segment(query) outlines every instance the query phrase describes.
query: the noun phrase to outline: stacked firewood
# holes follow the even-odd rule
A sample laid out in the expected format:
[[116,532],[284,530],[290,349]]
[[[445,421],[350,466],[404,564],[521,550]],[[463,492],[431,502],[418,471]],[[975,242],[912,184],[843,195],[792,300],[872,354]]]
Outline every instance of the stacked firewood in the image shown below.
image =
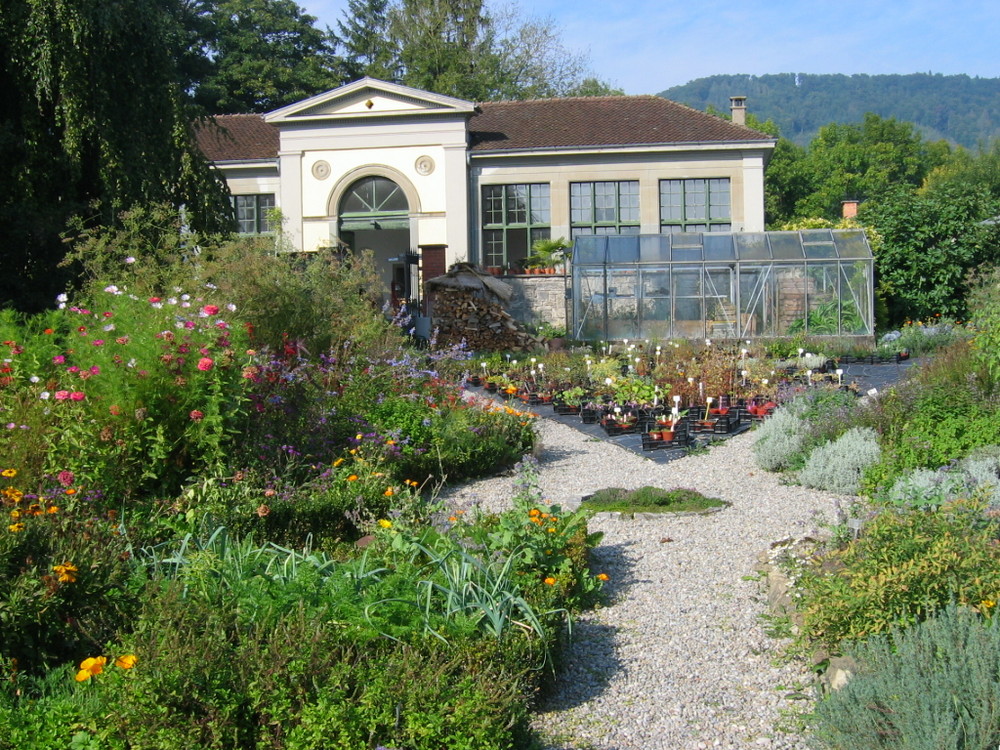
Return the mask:
[[437,289],[435,293],[433,308],[433,326],[438,329],[437,340],[439,344],[452,344],[465,340],[468,348],[474,350],[529,351],[540,347],[544,340],[529,333],[498,303],[488,301],[473,291],[461,289]]

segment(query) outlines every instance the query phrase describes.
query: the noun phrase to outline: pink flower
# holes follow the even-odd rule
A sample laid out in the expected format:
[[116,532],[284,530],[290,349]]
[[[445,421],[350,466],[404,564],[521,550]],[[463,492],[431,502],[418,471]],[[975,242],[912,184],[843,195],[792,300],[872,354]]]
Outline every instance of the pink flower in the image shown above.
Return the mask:
[[185,321],[184,324],[184,328],[187,329],[193,329],[196,327],[196,323],[193,321]]
[[147,300],[151,303],[157,303],[161,302],[161,298],[157,297],[153,296],[155,297],[151,297]]
[[80,368],[76,366],[72,366],[68,368],[67,367],[67,372],[73,374],[77,374],[80,370]]
[[210,316],[218,314],[220,308],[215,305],[206,305],[201,309],[205,314]]
[[58,364],[64,364],[65,362],[65,357],[62,355],[57,355],[52,358],[53,363]]
[[54,392],[54,398],[61,401],[66,400],[70,397],[70,392],[63,390]]
[[90,372],[95,375],[100,373],[100,367],[96,365],[94,365],[90,367]]
[[192,410],[189,415],[190,419],[193,421],[198,422],[202,420],[204,416],[203,412],[199,410]]
[[91,341],[91,344],[95,346],[100,346],[104,344],[104,340],[98,339]]
[[85,399],[85,392],[76,391],[69,394],[70,399],[76,401],[81,401]]
[[58,481],[62,486],[67,487],[71,486],[73,484],[75,477],[74,473],[72,471],[64,470],[60,471],[57,477]]
[[214,365],[214,361],[208,357],[204,357],[199,360],[197,364],[197,368],[202,371],[210,371]]

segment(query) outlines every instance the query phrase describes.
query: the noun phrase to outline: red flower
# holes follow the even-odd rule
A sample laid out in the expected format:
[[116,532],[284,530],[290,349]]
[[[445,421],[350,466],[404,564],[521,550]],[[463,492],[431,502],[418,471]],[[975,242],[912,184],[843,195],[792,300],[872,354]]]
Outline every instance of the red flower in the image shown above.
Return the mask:
[[218,314],[219,310],[219,307],[215,305],[206,305],[201,309],[205,314],[210,316]]
[[209,371],[214,367],[214,362],[211,358],[207,357],[202,357],[197,364],[197,368],[202,371]]
[[76,391],[69,394],[69,399],[76,401],[81,401],[85,399],[85,392]]
[[199,410],[192,410],[189,415],[191,420],[197,422],[201,421],[204,417],[204,413]]

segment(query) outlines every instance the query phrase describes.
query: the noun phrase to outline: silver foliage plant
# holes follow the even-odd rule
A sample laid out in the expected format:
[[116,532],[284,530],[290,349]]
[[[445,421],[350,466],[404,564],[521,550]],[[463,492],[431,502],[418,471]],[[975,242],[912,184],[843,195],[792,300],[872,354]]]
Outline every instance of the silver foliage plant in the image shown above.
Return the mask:
[[1000,446],[987,446],[978,449],[965,458],[935,470],[923,468],[915,469],[900,477],[886,493],[883,500],[895,505],[925,508],[936,507],[959,498],[981,497],[994,509],[1000,508]]
[[864,470],[879,460],[881,451],[875,431],[870,428],[860,428],[856,427],[849,430],[834,441],[818,447],[809,454],[805,464],[798,474],[798,481],[805,486],[847,495],[857,494]]
[[808,433],[808,426],[804,421],[795,416],[788,409],[779,409],[756,430],[756,439],[752,448],[758,468],[768,471],[780,471],[788,468],[800,452]]

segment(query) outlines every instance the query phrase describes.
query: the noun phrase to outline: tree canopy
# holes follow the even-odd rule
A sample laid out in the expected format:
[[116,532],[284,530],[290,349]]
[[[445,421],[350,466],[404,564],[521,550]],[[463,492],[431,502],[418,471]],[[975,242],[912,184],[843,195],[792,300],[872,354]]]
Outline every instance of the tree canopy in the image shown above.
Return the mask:
[[0,0],[0,76],[7,83],[0,104],[0,220],[5,228],[4,273],[0,279],[0,304],[15,303],[30,310],[48,304],[66,281],[53,270],[65,251],[60,235],[72,215],[85,215],[93,222],[112,222],[117,212],[132,205],[165,200],[188,207],[191,222],[205,228],[221,226],[226,213],[223,185],[215,179],[194,144],[191,116],[181,87],[179,10],[145,0],[118,0],[113,13],[102,3],[91,0],[62,0],[55,2]]

